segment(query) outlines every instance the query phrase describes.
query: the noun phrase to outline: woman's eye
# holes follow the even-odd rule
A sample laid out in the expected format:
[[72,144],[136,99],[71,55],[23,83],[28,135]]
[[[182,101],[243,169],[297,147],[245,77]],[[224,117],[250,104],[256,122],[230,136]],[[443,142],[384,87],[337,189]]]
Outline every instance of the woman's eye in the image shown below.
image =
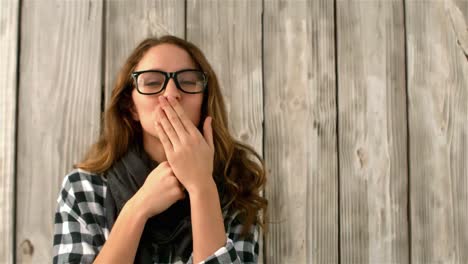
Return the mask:
[[197,82],[195,81],[182,81],[182,83],[180,84],[185,85],[196,85]]
[[161,82],[149,82],[145,83],[145,86],[160,86],[161,84]]

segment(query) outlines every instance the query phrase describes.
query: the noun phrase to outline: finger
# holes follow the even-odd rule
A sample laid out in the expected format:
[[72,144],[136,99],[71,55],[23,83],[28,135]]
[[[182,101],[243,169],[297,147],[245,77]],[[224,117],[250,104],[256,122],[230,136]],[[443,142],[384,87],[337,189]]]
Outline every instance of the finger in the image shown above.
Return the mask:
[[194,135],[198,132],[199,133],[198,129],[196,127],[188,117],[185,113],[182,107],[179,102],[175,99],[169,95],[168,100],[170,104],[179,117],[179,118],[188,134]]
[[205,139],[211,148],[212,149],[214,150],[213,136],[212,123],[212,117],[209,116],[205,119],[203,127],[204,132],[203,135]]
[[188,134],[177,113],[169,103],[165,97],[161,96],[162,97],[159,97],[162,107],[169,121],[172,125],[176,132],[180,140],[183,142],[186,137]]
[[168,151],[173,151],[173,147],[167,135],[162,127],[160,123],[156,122],[155,121],[155,125],[156,131],[161,142],[166,153],[170,152]]
[[180,147],[180,141],[178,136],[176,132],[171,124],[167,118],[163,110],[162,109],[158,109],[159,119],[159,123],[161,124],[164,131],[171,143],[172,143],[173,149],[176,149],[179,145]]

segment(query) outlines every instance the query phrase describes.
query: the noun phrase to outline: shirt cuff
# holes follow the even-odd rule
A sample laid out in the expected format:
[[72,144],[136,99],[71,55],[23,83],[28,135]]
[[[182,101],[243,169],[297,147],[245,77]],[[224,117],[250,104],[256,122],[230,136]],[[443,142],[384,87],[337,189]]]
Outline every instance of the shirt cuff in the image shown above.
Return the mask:
[[[234,248],[234,244],[232,240],[228,236],[227,239],[225,246],[224,246],[220,248],[210,256],[204,260],[198,263],[200,264],[204,264],[208,262],[208,263],[214,260],[218,260],[223,259],[227,256],[229,256],[229,250],[230,250]],[[221,262],[219,263],[224,263],[222,262]]]

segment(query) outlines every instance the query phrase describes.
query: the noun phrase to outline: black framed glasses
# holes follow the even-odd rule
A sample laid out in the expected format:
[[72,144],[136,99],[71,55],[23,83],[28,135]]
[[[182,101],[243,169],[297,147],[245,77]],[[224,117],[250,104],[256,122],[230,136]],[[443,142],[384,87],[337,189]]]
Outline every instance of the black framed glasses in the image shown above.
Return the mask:
[[145,95],[157,94],[165,89],[170,79],[173,78],[177,88],[181,90],[185,93],[194,94],[199,93],[203,93],[207,87],[208,80],[205,72],[195,69],[184,69],[174,72],[166,72],[158,70],[152,70],[136,71],[131,74],[134,80],[138,92]]

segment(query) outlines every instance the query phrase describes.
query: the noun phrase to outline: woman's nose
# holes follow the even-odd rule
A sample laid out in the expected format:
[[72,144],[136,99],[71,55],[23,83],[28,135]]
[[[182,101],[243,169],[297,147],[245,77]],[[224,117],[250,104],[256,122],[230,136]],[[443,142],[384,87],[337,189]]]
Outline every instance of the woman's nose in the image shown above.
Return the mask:
[[163,92],[163,95],[166,97],[171,96],[176,99],[180,99],[180,95],[181,91],[177,88],[175,81],[173,78],[169,79],[169,80],[165,89]]

